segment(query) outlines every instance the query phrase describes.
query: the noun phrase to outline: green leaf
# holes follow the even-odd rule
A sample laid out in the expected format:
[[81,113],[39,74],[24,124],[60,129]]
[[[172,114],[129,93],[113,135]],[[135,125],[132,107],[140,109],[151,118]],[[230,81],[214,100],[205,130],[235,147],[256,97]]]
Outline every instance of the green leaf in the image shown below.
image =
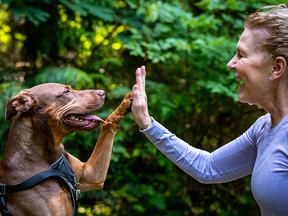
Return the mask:
[[94,86],[93,81],[89,75],[83,71],[79,69],[71,67],[56,68],[50,67],[52,68],[45,68],[39,71],[39,74],[36,75],[34,79],[35,81],[35,85],[37,84],[49,82],[53,82],[67,84],[72,86],[77,89],[83,89],[90,88]]
[[73,2],[66,0],[60,0],[60,2],[71,10],[74,11],[76,11],[83,16],[92,15],[96,17],[100,18],[106,21],[111,21],[114,19],[115,15],[113,8],[109,7],[104,7],[97,4],[96,2],[92,1],[93,2],[85,1],[73,1]]
[[50,16],[51,15],[46,12],[37,8],[33,7],[28,7],[27,9],[27,13],[26,13],[28,20],[32,22],[34,25],[38,26],[41,22],[45,22]]

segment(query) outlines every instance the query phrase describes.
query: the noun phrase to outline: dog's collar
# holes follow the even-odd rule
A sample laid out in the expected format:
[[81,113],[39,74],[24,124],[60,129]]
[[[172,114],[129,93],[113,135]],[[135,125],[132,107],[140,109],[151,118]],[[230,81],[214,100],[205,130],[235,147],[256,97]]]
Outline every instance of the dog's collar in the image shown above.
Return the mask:
[[77,190],[76,187],[77,185],[75,175],[66,157],[62,154],[60,158],[50,166],[50,169],[37,174],[22,182],[16,185],[7,185],[0,183],[0,211],[3,216],[12,216],[7,207],[5,198],[6,194],[12,193],[28,189],[33,187],[43,181],[49,178],[55,177],[65,182],[69,189],[69,191],[72,201],[74,209],[74,214],[75,216],[78,208],[78,201],[80,197],[80,190]]

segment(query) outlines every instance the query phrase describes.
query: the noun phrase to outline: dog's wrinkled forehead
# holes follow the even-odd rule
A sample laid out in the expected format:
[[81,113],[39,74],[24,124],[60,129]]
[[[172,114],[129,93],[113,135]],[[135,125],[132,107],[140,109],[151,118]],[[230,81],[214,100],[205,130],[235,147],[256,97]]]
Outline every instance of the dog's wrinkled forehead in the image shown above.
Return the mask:
[[37,105],[40,109],[40,107],[50,106],[55,103],[64,105],[70,101],[75,97],[74,94],[69,94],[74,91],[69,85],[65,85],[56,83],[47,83],[45,84],[41,84],[33,87],[28,90],[31,94],[33,98],[37,101]]
[[39,94],[41,95],[45,93],[45,94],[52,95],[59,95],[63,94],[63,92],[67,91],[72,90],[71,86],[67,85],[60,84],[56,83],[44,83],[46,84],[41,84],[33,87],[29,89],[34,95],[38,95]]

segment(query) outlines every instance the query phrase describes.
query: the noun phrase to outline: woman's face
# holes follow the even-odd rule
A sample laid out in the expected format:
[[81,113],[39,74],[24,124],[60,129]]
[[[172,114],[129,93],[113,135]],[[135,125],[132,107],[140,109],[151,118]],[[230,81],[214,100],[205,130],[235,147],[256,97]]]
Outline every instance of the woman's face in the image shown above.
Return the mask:
[[260,46],[256,43],[262,40],[264,32],[260,30],[255,31],[245,28],[239,39],[237,46],[237,50],[235,56],[228,62],[227,67],[235,71],[235,78],[241,82],[241,84],[238,89],[239,91],[239,95],[238,97],[240,102],[261,105],[259,106],[263,106],[267,100],[269,93],[270,87],[269,82],[269,78],[273,70],[273,62],[271,57],[267,53],[260,49]]

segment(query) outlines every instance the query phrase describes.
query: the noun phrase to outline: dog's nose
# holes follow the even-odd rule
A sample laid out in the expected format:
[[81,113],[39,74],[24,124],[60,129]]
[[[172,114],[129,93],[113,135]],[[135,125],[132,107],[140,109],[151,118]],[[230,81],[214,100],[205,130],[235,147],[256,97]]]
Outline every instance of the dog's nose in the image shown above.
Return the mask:
[[105,91],[103,90],[97,90],[97,95],[101,97],[102,98],[106,97],[105,96]]

